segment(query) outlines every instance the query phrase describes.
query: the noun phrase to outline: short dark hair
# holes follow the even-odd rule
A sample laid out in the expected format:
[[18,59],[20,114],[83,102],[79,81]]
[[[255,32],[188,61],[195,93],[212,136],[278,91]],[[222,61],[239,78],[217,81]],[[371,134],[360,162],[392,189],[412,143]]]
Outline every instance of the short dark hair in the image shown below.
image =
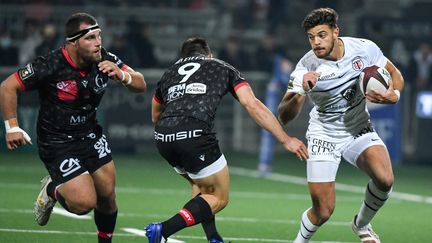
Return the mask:
[[65,27],[65,33],[67,37],[71,36],[77,33],[80,29],[79,30],[81,23],[85,23],[89,25],[94,25],[97,23],[96,19],[92,15],[85,13],[76,13],[72,15],[71,15],[66,22]]
[[181,47],[181,57],[187,57],[192,55],[197,54],[209,55],[211,52],[210,48],[206,39],[202,37],[192,37],[184,41]]
[[310,29],[318,25],[324,25],[322,24],[328,25],[333,28],[337,27],[338,18],[338,14],[334,9],[330,8],[317,8],[319,9],[315,9],[308,14],[303,21],[302,25],[304,29],[306,32]]

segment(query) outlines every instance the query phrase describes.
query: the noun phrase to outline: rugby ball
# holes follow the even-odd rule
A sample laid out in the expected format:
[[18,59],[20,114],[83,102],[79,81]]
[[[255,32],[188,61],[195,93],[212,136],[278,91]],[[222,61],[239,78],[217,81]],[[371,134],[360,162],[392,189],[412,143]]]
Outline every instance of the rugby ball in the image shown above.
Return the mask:
[[384,68],[373,65],[374,66],[367,67],[362,71],[359,77],[359,83],[360,89],[363,95],[367,92],[373,89],[374,90],[378,92],[385,92],[389,87],[388,83],[391,78],[391,77],[388,71]]

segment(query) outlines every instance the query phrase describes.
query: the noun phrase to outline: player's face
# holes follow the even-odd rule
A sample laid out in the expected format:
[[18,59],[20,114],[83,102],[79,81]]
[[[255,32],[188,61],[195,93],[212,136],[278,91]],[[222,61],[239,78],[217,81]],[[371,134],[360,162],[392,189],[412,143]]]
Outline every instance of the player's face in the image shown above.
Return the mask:
[[339,30],[338,28],[333,28],[328,25],[317,25],[307,31],[308,40],[315,55],[319,58],[326,58],[330,57],[333,51],[338,38]]
[[[101,29],[97,29],[93,31],[88,33],[79,39],[77,40],[77,44],[78,48],[77,51],[80,58],[86,62],[97,63],[101,61],[102,60],[101,49]],[[81,29],[87,28],[90,25],[82,24]]]

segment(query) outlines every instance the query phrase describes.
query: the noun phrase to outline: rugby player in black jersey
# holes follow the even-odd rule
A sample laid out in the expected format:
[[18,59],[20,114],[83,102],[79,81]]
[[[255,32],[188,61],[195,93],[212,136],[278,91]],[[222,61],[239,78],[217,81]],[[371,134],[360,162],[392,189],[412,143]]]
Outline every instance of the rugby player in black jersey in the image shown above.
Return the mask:
[[37,124],[37,142],[39,155],[50,175],[42,179],[42,189],[35,203],[35,219],[39,225],[46,225],[57,200],[67,211],[80,215],[86,214],[94,208],[94,217],[98,232],[99,242],[111,242],[117,216],[117,208],[115,194],[116,171],[107,139],[96,119],[96,111],[110,79],[122,84],[132,92],[142,92],[146,91],[146,83],[142,74],[129,67],[113,54],[108,52],[101,45],[101,30],[93,16],[85,13],[75,13],[66,22],[66,42],[64,46],[36,59],[10,76],[2,82],[0,90],[0,106],[6,128],[6,145],[9,150],[14,150],[23,145],[32,143],[27,133],[19,127],[17,116],[17,96],[20,92],[35,90],[39,92],[40,107]]
[[196,37],[187,40],[182,44],[181,51],[182,57],[166,71],[158,83],[152,103],[152,121],[156,123],[155,132],[156,145],[160,153],[178,173],[188,180],[192,186],[193,198],[173,217],[161,223],[147,224],[146,233],[150,243],[156,243],[163,242],[171,235],[186,227],[201,223],[203,227],[209,242],[214,243],[224,242],[216,229],[214,215],[225,207],[228,202],[229,186],[229,174],[226,160],[219,147],[213,127],[216,110],[223,96],[230,92],[240,103],[260,126],[272,133],[285,149],[295,154],[299,159],[304,160],[308,158],[306,147],[301,141],[293,137],[288,136],[271,112],[255,97],[248,83],[236,69],[223,61],[213,58],[207,42],[204,38]]

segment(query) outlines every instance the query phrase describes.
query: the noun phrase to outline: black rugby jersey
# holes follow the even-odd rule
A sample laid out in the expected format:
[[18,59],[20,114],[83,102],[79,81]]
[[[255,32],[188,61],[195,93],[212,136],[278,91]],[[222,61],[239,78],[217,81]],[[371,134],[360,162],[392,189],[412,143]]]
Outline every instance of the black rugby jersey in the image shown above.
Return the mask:
[[203,55],[198,55],[180,59],[167,70],[157,84],[154,100],[166,106],[162,113],[158,125],[163,126],[168,126],[175,125],[185,118],[190,117],[206,122],[212,128],[216,111],[221,101],[222,97],[229,92],[236,98],[235,90],[244,85],[249,85],[242,76],[235,68],[223,61],[213,58],[209,58]]
[[[37,126],[38,139],[43,142],[62,142],[83,137],[95,130],[97,126],[96,115],[97,108],[108,84],[108,76],[99,71],[97,63],[92,64],[87,70],[80,69],[73,62],[64,47],[52,51],[46,55],[38,57],[32,62],[15,72],[15,76],[18,80],[25,91],[38,90],[39,94],[40,105]],[[128,66],[113,54],[108,52],[102,48],[102,60],[108,60],[117,64],[120,69],[125,70]]]

